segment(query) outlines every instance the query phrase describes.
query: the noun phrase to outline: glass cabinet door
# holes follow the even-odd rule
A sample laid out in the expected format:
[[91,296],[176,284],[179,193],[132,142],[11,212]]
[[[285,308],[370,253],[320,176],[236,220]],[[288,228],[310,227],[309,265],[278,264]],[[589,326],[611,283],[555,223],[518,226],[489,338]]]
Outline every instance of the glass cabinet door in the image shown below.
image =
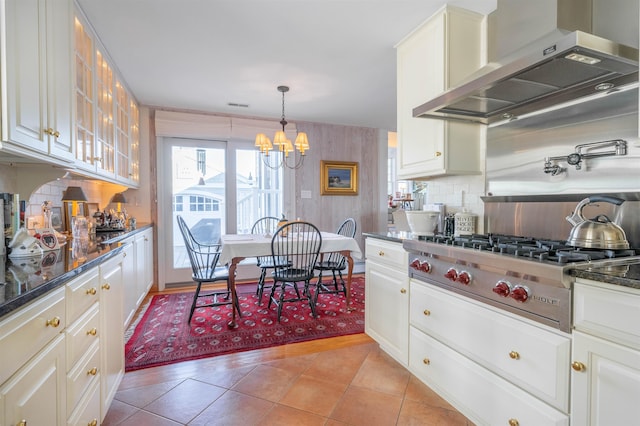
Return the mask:
[[114,99],[113,95],[114,81],[114,72],[107,60],[100,50],[96,50],[96,84],[97,88],[96,129],[96,172],[109,176],[113,176],[115,172],[115,141],[114,122],[113,118],[114,112]]
[[94,48],[93,41],[90,34],[86,30],[82,22],[76,16],[75,21],[75,68],[76,76],[75,89],[76,115],[75,120],[76,142],[76,158],[78,166],[90,170],[95,169],[94,160],[96,156],[94,150],[94,107],[93,100],[94,96],[93,92]]

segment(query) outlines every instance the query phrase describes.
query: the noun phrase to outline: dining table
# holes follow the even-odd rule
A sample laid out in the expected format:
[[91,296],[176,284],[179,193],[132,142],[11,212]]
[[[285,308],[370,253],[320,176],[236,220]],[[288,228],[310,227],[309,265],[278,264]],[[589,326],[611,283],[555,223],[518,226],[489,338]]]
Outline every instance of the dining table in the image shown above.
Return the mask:
[[[227,234],[221,236],[221,251],[219,259],[219,264],[227,264],[229,268],[229,286],[235,290],[235,274],[237,266],[243,259],[261,256],[271,256],[271,249],[272,235],[266,234]],[[328,232],[321,232],[322,241],[320,251],[321,258],[324,253],[338,252],[345,257],[347,264],[347,279],[345,283],[346,303],[346,307],[347,311],[351,311],[351,285],[354,261],[353,258],[362,258],[362,253],[357,241],[354,238]],[[235,325],[235,309],[231,325]]]

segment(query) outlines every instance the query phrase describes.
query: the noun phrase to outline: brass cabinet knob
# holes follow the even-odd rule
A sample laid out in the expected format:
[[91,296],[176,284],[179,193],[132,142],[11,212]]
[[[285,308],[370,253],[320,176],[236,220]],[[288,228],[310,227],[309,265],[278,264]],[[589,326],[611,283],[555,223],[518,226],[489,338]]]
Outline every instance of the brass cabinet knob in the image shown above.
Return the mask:
[[98,423],[97,419],[93,419],[89,424],[88,422],[88,426],[97,426],[98,424]]
[[103,284],[101,288],[105,290],[110,290],[110,288],[111,288],[109,283],[104,283],[106,284]]
[[436,151],[435,154],[436,157],[438,157],[442,156],[442,152],[438,151]]
[[59,326],[61,321],[61,320],[58,316],[46,321],[46,326],[51,326],[55,328]]
[[17,426],[27,426],[27,421],[24,419],[23,419],[17,423]]
[[577,361],[573,361],[575,362],[572,362],[571,366],[574,370],[578,372],[582,372],[586,370],[586,365],[581,362]]
[[384,256],[385,255],[384,251],[379,251],[379,256]]
[[509,357],[512,359],[516,360],[520,359],[520,356],[518,352],[516,351],[512,351],[509,353]]
[[428,358],[424,358],[423,360],[423,364],[428,365],[430,364],[430,360]]
[[95,295],[97,292],[96,288],[92,288],[94,287],[91,288],[86,290],[86,294],[89,295]]
[[431,312],[427,309],[426,308],[423,312],[424,315],[426,316],[430,316]]
[[85,333],[88,335],[95,336],[97,335],[97,329],[95,328],[93,328],[89,330]]
[[519,426],[519,421],[516,419],[512,419],[514,418],[508,420],[508,422],[509,426]]
[[87,372],[88,375],[93,375],[94,377],[97,373],[98,372],[97,367],[94,367],[92,368],[88,371]]
[[403,287],[400,291],[400,293],[405,294],[407,293],[407,290],[404,288]]

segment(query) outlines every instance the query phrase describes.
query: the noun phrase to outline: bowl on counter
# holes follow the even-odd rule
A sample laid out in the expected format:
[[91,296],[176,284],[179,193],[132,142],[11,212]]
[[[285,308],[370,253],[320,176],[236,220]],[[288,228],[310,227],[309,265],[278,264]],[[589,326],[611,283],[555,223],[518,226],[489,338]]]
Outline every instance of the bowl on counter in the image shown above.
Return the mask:
[[436,232],[438,225],[440,212],[436,211],[414,210],[412,211],[406,211],[406,216],[411,232],[417,235],[423,236],[432,235]]

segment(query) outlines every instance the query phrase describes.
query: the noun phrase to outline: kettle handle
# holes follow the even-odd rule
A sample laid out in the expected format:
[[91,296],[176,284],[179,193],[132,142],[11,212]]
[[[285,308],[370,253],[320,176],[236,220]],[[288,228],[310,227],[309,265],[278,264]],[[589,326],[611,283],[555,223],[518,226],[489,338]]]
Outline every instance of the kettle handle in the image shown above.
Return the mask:
[[616,205],[621,205],[625,200],[614,196],[600,195],[596,195],[588,198],[589,202],[589,203],[602,202],[607,202]]
[[572,214],[566,217],[566,220],[574,226],[576,226],[581,223],[585,221],[585,219],[582,213],[582,210],[586,205],[597,202],[607,202],[616,205],[621,205],[625,200],[617,197],[604,195],[596,195],[583,199],[576,207],[576,208]]

